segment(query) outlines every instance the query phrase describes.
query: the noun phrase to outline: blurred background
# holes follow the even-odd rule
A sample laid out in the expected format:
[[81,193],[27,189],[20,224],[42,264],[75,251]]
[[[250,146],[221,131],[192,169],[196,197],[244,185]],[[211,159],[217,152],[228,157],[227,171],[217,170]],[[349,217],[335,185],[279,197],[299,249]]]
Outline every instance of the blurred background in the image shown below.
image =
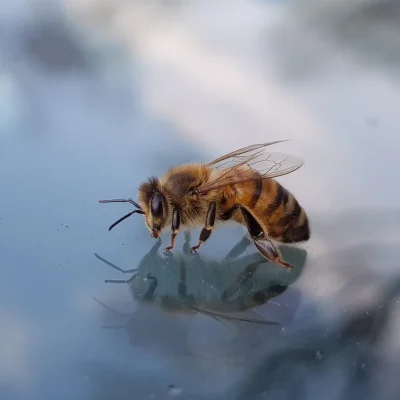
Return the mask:
[[[398,260],[400,237],[399,179],[400,121],[400,2],[393,0],[219,0],[3,0],[0,7],[0,296],[0,399],[188,399],[399,399],[400,266]],[[234,261],[224,258],[245,233],[235,225],[218,229],[196,257],[184,253],[187,238],[180,234],[174,254],[169,259],[161,253],[170,233],[164,233],[162,247],[158,249],[139,216],[134,216],[109,233],[107,226],[130,210],[127,205],[99,205],[98,199],[136,197],[140,182],[184,161],[207,161],[245,145],[290,138],[274,148],[306,159],[303,168],[278,180],[298,198],[311,219],[312,239],[292,254],[296,269],[289,273],[265,262],[255,273],[252,266],[259,258],[251,245]],[[212,318],[205,314],[174,313],[176,302],[191,308],[213,308],[242,318],[241,323]],[[122,269],[136,269],[137,279],[128,284],[104,283],[106,279],[129,279],[95,257],[95,253]],[[281,323],[278,327],[243,321],[254,314]],[[244,293],[227,306],[227,293]],[[252,299],[258,306],[249,306],[243,299]],[[199,230],[194,230],[191,240],[196,241]]]

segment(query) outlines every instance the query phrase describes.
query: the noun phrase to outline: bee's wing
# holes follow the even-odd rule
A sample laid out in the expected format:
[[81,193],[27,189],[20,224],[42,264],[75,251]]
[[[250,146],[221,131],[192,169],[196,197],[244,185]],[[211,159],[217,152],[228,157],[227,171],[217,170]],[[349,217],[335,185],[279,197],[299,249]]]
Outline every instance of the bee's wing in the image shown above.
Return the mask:
[[207,164],[215,169],[222,170],[221,174],[216,178],[205,183],[197,188],[198,192],[203,193],[220,188],[225,186],[257,180],[261,178],[267,179],[276,177],[291,173],[301,167],[304,163],[303,159],[287,154],[267,151],[266,147],[272,144],[278,143],[284,141],[276,141],[262,144],[253,145],[240,149],[216,159]]
[[278,143],[284,142],[288,140],[282,140],[280,141],[276,141],[268,142],[261,144],[256,144],[241,148],[234,151],[230,153],[224,155],[208,163],[208,165],[214,166],[215,167],[223,161],[234,158],[238,156],[243,156],[248,157],[252,154],[259,151],[263,151],[265,147]]

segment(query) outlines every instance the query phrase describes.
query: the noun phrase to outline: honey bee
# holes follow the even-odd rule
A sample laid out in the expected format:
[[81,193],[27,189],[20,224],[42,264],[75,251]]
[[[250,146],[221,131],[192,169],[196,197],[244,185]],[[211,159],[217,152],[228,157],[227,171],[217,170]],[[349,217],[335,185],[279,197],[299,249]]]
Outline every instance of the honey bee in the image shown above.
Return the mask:
[[206,163],[186,164],[170,169],[162,178],[152,177],[140,185],[138,196],[139,204],[131,199],[109,200],[100,200],[100,203],[117,202],[129,202],[137,208],[111,225],[109,230],[134,213],[143,214],[146,225],[154,238],[158,238],[165,228],[170,227],[171,231],[170,245],[163,250],[167,253],[173,249],[177,234],[183,228],[187,229],[203,225],[199,238],[198,244],[190,248],[191,252],[196,252],[209,238],[217,223],[232,220],[246,227],[251,240],[264,258],[271,262],[276,263],[288,269],[292,269],[291,265],[284,261],[279,251],[272,241],[284,243],[293,243],[307,241],[310,236],[309,220],[306,213],[293,195],[273,178],[294,172],[305,163],[302,159],[286,154],[267,151],[269,145],[287,141],[281,140],[244,147]]

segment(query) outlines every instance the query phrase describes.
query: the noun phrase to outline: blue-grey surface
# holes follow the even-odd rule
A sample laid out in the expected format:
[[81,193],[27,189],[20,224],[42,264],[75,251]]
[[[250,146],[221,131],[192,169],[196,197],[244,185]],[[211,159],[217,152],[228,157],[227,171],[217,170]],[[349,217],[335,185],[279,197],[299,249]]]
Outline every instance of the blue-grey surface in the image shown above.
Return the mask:
[[[396,74],[366,63],[366,53],[349,56],[347,41],[342,52],[338,41],[321,50],[323,30],[316,37],[284,13],[279,2],[239,1],[207,5],[203,2],[154,2],[153,6],[122,3],[60,1],[67,8],[62,13],[55,2],[7,2],[0,14],[0,254],[2,277],[0,284],[0,400],[95,399],[322,399],[396,399],[399,395],[399,272],[400,212],[398,208],[399,130],[398,104],[400,90]],[[217,230],[198,255],[188,254],[188,242],[196,242],[199,230],[179,236],[173,256],[167,257],[162,252],[168,233],[158,242],[150,237],[140,216],[133,216],[108,233],[107,226],[130,209],[126,204],[98,204],[100,198],[135,197],[139,183],[150,175],[160,174],[173,165],[194,160],[205,161],[247,143],[292,136],[299,144],[290,150],[305,156],[305,167],[281,181],[300,198],[312,220],[313,237],[308,245],[282,249],[283,255],[296,266],[293,272],[263,263],[252,247],[245,247],[242,228],[234,225]],[[132,277],[130,284],[104,282]],[[127,275],[114,268],[135,269]]]

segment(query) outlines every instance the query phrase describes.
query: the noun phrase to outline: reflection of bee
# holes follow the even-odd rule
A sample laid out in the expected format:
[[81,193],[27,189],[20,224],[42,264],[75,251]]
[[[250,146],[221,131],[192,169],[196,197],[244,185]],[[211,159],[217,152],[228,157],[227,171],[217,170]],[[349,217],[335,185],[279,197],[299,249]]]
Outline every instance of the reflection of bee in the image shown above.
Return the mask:
[[[98,259],[120,272],[132,274],[129,279],[105,280],[110,283],[128,283],[132,296],[138,305],[155,305],[167,313],[176,314],[192,315],[201,314],[217,320],[225,325],[230,322],[236,325],[242,322],[280,326],[280,322],[266,320],[254,310],[267,302],[282,307],[279,303],[271,300],[287,290],[289,286],[297,280],[304,266],[306,257],[304,249],[292,248],[282,245],[282,253],[290,259],[296,259],[297,271],[288,278],[285,274],[281,275],[276,269],[272,268],[265,271],[256,279],[256,273],[259,267],[263,265],[264,261],[254,254],[241,256],[250,242],[245,236],[221,261],[199,257],[194,258],[181,255],[169,258],[168,263],[157,253],[162,243],[158,240],[150,251],[144,256],[135,269],[129,270],[124,270],[96,254]],[[287,310],[289,314],[279,309],[279,319],[291,319],[294,315],[295,305],[291,305]],[[187,255],[191,246],[189,232],[185,232],[185,242],[183,246],[183,253]],[[200,267],[201,277],[194,273],[195,267]],[[230,266],[229,271],[220,268],[221,265]],[[233,275],[237,279],[230,281]],[[217,282],[223,282],[222,286]],[[137,322],[132,325],[137,326]]]
[[210,236],[216,222],[227,221],[231,219],[245,226],[251,239],[261,254],[268,260],[290,269],[290,265],[283,260],[279,252],[270,239],[285,243],[301,242],[309,239],[310,233],[307,215],[293,195],[272,178],[290,173],[302,166],[304,161],[296,157],[278,153],[267,152],[265,147],[282,141],[276,141],[242,148],[218,158],[206,164],[187,164],[171,169],[160,179],[153,177],[139,186],[139,204],[131,200],[103,200],[99,202],[129,202],[138,208],[115,222],[109,229],[134,213],[144,214],[146,224],[154,238],[158,238],[163,229],[170,225],[172,232],[170,246],[164,250],[168,253],[174,246],[175,239],[181,227],[193,227],[197,225],[203,225],[198,244],[190,249],[195,252]]

